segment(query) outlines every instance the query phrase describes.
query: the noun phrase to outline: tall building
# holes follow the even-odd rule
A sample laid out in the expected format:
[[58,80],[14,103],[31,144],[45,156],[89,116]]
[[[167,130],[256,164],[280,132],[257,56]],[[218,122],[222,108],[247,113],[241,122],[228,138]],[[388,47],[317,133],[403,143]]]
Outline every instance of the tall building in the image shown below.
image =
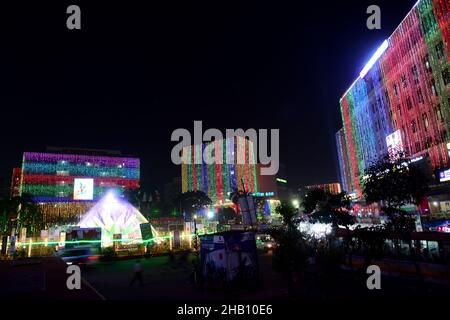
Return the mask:
[[357,78],[340,99],[340,104],[343,127],[336,135],[336,140],[339,158],[341,181],[343,190],[361,196],[360,178],[366,168],[383,154],[402,151],[411,158],[429,158],[433,168],[441,175],[449,168],[450,132],[450,69],[449,61],[450,43],[450,17],[448,0],[419,0],[392,34],[378,49]]
[[332,183],[318,184],[313,185],[309,185],[302,188],[300,189],[303,189],[305,191],[316,189],[320,189],[330,193],[333,194],[338,194],[341,192],[341,188],[340,183],[336,182]]
[[84,213],[91,209],[103,194],[110,189],[115,189],[121,193],[130,190],[135,190],[139,188],[140,170],[140,162],[138,158],[132,158],[117,156],[99,156],[99,152],[77,149],[76,152],[84,152],[84,154],[73,154],[66,150],[65,153],[46,153],[24,152],[21,173],[20,194],[26,194],[42,208],[46,222],[50,224],[57,224],[76,223]]
[[213,155],[215,160],[214,164],[207,164],[203,155],[211,144],[207,144],[188,146],[183,149],[183,158],[189,159],[188,163],[182,164],[182,192],[193,191],[202,191],[208,195],[214,203],[228,201],[231,193],[237,191],[258,192],[256,162],[256,158],[254,153],[253,144],[250,140],[240,136],[236,137],[214,141],[214,150]]

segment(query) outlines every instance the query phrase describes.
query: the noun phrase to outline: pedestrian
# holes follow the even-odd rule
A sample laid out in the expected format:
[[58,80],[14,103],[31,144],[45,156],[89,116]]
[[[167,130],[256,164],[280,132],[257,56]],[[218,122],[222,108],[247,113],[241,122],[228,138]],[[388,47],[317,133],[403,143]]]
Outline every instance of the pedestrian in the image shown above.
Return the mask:
[[136,280],[140,283],[141,286],[145,285],[143,284],[143,280],[142,269],[140,262],[140,260],[136,260],[136,261],[133,267],[133,275],[132,279],[130,283],[130,286],[132,286]]

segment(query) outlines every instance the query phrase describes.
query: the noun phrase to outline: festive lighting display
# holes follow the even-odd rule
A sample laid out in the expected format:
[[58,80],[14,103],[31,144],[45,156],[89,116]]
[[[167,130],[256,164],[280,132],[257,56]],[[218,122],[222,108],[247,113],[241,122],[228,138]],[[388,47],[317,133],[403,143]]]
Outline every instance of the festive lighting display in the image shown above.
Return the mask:
[[[191,160],[182,164],[182,191],[202,191],[206,193],[214,203],[227,200],[231,192],[244,189],[249,192],[257,192],[256,160],[254,153],[252,141],[239,136],[237,137],[214,141],[214,156],[215,162],[212,164],[207,164],[203,156],[207,144],[190,146],[183,149],[183,158]],[[227,163],[227,159],[233,159],[230,164]]]
[[142,239],[140,227],[140,223],[148,223],[147,219],[134,207],[126,201],[120,199],[113,191],[109,191],[101,200],[84,215],[78,225],[82,228],[101,228],[102,240],[102,246],[104,247],[111,246],[113,242],[113,236],[116,234],[120,234],[121,238],[138,241]]
[[364,70],[340,100],[343,128],[336,136],[343,190],[361,195],[360,178],[366,167],[389,150],[385,139],[398,130],[405,154],[412,157],[428,155],[434,168],[444,168],[448,166],[448,153],[446,145],[449,139],[450,114],[449,97],[450,75],[449,57],[450,37],[450,3],[446,0],[419,0],[390,37],[386,41]]
[[320,189],[329,192],[333,194],[339,194],[341,191],[341,187],[340,183],[328,183],[326,184],[318,184],[306,186],[305,187],[306,190],[316,189]]
[[[140,161],[136,158],[115,157],[49,153],[37,153],[25,152],[23,158],[20,190],[20,194],[28,194],[42,208],[46,223],[59,225],[78,222],[81,215],[87,211],[111,188],[116,189],[120,192],[139,188],[140,166]],[[93,181],[93,196],[80,200],[74,199],[74,183],[76,179],[82,181],[87,179]]]

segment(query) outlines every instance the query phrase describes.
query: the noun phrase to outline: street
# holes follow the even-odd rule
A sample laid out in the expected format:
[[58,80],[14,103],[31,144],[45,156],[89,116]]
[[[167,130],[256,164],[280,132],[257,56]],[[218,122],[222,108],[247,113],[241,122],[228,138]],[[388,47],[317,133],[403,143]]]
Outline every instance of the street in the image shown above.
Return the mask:
[[[82,270],[82,275],[106,300],[133,300],[137,299],[150,300],[206,300],[210,301],[223,300],[279,300],[287,298],[287,287],[286,282],[282,274],[272,270],[272,257],[270,253],[259,253],[259,261],[262,278],[262,287],[254,290],[248,288],[240,290],[214,288],[201,290],[194,287],[189,280],[191,268],[192,255],[188,263],[171,265],[167,256],[153,257],[141,260],[144,277],[144,283],[142,287],[137,283],[130,287],[135,259],[100,263],[94,266]],[[406,299],[415,297],[424,298],[443,297],[450,287],[445,285],[430,283],[423,283],[413,277],[391,277],[382,275],[382,281],[381,290],[368,290],[366,286],[367,274],[359,272],[351,272],[342,270],[332,275],[324,275],[317,266],[311,265],[306,268],[304,273],[297,275],[293,299],[314,301],[347,299],[362,300],[370,298],[385,300],[402,298]]]

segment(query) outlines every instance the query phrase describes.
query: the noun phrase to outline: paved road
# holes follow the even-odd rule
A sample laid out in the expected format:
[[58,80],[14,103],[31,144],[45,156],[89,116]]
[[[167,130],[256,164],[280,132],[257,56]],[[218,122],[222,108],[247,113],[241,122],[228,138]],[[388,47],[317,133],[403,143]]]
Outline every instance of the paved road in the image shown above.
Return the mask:
[[[140,287],[136,282],[133,287],[129,286],[132,275],[132,270],[135,260],[119,261],[100,264],[83,272],[84,278],[108,300],[125,299],[178,300],[222,300],[227,299],[250,300],[286,300],[286,283],[282,275],[272,270],[271,255],[260,253],[259,258],[261,272],[263,276],[263,286],[260,290],[228,291],[217,289],[211,289],[203,291],[194,288],[189,281],[190,269],[190,263],[174,267],[170,264],[167,257],[157,257],[141,260],[144,273],[144,286]],[[310,266],[306,272],[298,277],[295,287],[295,297],[299,300],[309,300],[314,301],[325,300],[357,299],[362,300],[371,298],[388,300],[402,298],[428,298],[448,296],[450,292],[450,288],[446,286],[422,283],[417,279],[382,276],[382,290],[368,290],[366,286],[367,274],[343,271],[328,277],[322,274],[315,266]]]
[[[265,276],[264,281],[269,289],[256,292],[240,292],[238,297],[236,292],[224,292],[224,290],[214,289],[203,291],[197,289],[190,283],[189,278],[191,271],[191,264],[189,260],[187,263],[180,263],[176,265],[171,264],[167,256],[155,257],[141,260],[144,277],[144,286],[142,287],[136,282],[131,288],[130,281],[133,275],[133,266],[136,260],[130,260],[116,261],[108,263],[100,263],[97,265],[83,270],[83,277],[107,299],[127,299],[194,300],[221,300],[229,298],[252,299],[269,299],[276,295],[281,294],[284,290],[284,284],[280,275],[272,271],[271,264],[271,257],[267,254],[261,254],[260,260],[262,271]],[[190,261],[194,258],[190,256]]]
[[0,261],[0,297],[8,299],[47,300],[100,300],[103,298],[88,284],[81,282],[81,290],[69,290],[67,287],[67,266],[61,259],[53,257],[44,257],[42,258],[34,258],[10,261]]

